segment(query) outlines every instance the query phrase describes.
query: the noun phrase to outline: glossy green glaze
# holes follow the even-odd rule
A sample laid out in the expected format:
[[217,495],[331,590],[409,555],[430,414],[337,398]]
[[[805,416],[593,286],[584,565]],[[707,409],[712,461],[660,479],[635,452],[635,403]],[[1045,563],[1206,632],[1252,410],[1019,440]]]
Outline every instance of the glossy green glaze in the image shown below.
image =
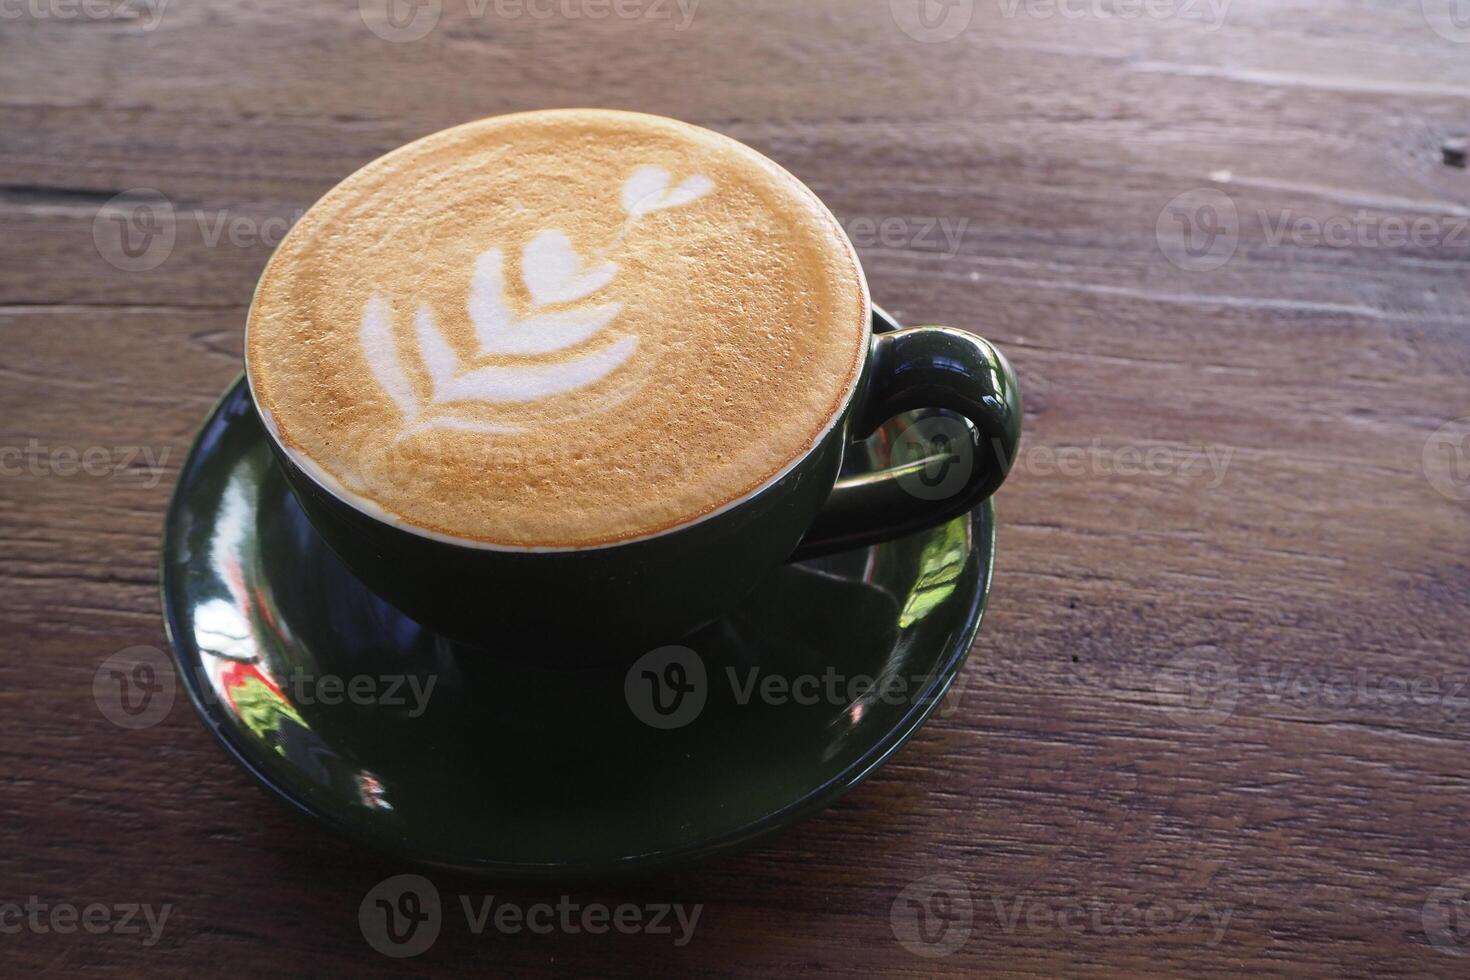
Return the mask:
[[849,434],[866,438],[884,423],[906,413],[932,413],[942,409],[971,424],[943,427],[926,435],[943,436],[947,427],[954,437],[942,450],[929,439],[907,441],[925,455],[916,464],[925,471],[956,466],[958,479],[951,489],[932,484],[940,493],[927,492],[925,473],[895,465],[838,480],[792,557],[797,560],[879,542],[939,524],[966,513],[1001,486],[1017,453],[1021,435],[1022,411],[1018,383],[1004,355],[986,340],[951,328],[932,326],[896,329],[883,312],[877,310],[868,384],[858,410],[849,423]]
[[[237,383],[207,422],[184,468],[165,527],[163,605],[180,675],[206,725],[237,760],[282,800],[334,831],[404,859],[443,869],[508,876],[576,876],[645,868],[719,853],[784,827],[825,805],[880,766],[934,710],[960,668],[978,628],[990,577],[995,520],[988,501],[971,514],[893,541],[770,570],[742,603],[681,643],[703,669],[703,708],[678,728],[656,728],[636,703],[638,664],[560,669],[535,657],[492,657],[425,628],[366,587],[322,540],[289,491],[242,383]],[[911,419],[897,419],[846,458],[849,477],[888,465],[896,431]],[[824,692],[815,699],[750,696],[750,683],[772,676],[794,693],[808,677]],[[359,681],[369,700],[327,694],[326,677],[346,691]],[[552,588],[541,600],[553,609],[570,598]],[[863,690],[864,675],[885,686]],[[836,674],[836,695],[821,679]]]

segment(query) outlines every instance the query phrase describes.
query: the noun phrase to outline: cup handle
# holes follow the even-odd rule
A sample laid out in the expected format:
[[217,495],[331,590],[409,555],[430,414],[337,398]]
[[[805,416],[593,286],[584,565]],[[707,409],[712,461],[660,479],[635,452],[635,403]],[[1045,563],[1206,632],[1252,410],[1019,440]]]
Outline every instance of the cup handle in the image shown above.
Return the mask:
[[[866,438],[886,421],[903,412],[928,408],[949,409],[970,422],[969,427],[952,423],[938,436],[918,443],[925,457],[903,465],[839,480],[810,529],[788,560],[797,561],[889,540],[948,521],[967,512],[996,491],[1005,478],[1019,444],[1022,412],[1016,377],[1003,355],[989,341],[950,327],[920,326],[875,334],[866,398],[852,419],[850,434],[855,439]],[[935,466],[946,479],[930,482]],[[948,475],[962,473],[962,482]]]

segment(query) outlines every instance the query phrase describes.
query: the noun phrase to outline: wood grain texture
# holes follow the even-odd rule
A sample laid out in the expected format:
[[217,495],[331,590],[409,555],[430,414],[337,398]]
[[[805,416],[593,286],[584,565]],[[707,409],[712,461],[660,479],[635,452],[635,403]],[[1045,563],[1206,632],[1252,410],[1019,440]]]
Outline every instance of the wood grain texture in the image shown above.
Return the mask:
[[[931,9],[971,19],[955,38],[925,44],[898,28],[909,0],[701,0],[686,25],[652,16],[513,16],[454,0],[424,40],[388,44],[366,27],[355,0],[172,0],[153,27],[137,3],[66,18],[67,0],[0,7],[0,448],[44,450],[47,465],[0,476],[0,901],[175,905],[157,946],[119,935],[0,934],[0,973],[69,976],[427,973],[656,976],[1465,975],[1470,909],[1462,895],[1458,933],[1425,928],[1436,887],[1470,884],[1470,620],[1470,489],[1425,441],[1470,409],[1470,171],[1446,164],[1442,147],[1470,134],[1470,48],[1431,29],[1436,0],[1234,0],[1217,25],[1076,0],[1063,8],[992,0]],[[242,317],[274,231],[355,167],[410,138],[484,114],[577,103],[637,108],[712,126],[757,146],[810,183],[855,234],[877,299],[907,323],[948,322],[984,333],[1013,357],[1027,402],[1026,449],[997,503],[1002,521],[992,608],[958,694],[882,772],[825,814],[743,857],[621,886],[571,890],[576,901],[704,903],[695,940],[680,949],[661,936],[473,936],[457,916],[424,958],[395,964],[367,948],[357,926],[358,900],[396,867],[302,826],[225,759],[182,700],[158,726],[123,732],[100,716],[90,691],[97,664],[121,647],[164,644],[157,595],[157,539],[171,483],[199,421],[239,368]],[[93,241],[100,207],[135,187],[163,192],[178,217],[173,251],[151,271],[119,270]],[[905,886],[939,873],[958,877],[971,897],[971,936],[951,956],[923,958],[898,941],[889,910]],[[1201,190],[1225,194],[1239,218],[1235,251],[1219,269],[1170,260],[1170,201]],[[441,893],[531,903],[560,893],[439,878]],[[107,476],[61,475],[54,451],[105,449]],[[1300,220],[1351,222],[1345,244],[1312,243]],[[1419,243],[1383,244],[1390,220],[1430,222]],[[129,447],[146,447],[161,469],[121,465]],[[923,227],[961,229],[952,244]]]

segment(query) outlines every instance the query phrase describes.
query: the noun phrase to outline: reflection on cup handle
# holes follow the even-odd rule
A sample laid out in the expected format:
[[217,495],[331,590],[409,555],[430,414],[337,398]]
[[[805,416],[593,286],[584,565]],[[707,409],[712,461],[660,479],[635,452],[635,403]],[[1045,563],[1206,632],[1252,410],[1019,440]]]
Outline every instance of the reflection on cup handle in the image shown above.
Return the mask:
[[[968,420],[967,436],[934,441],[935,457],[839,480],[790,560],[802,560],[896,538],[961,516],[996,491],[1004,480],[1019,446],[1022,412],[1017,380],[1005,357],[988,341],[955,328],[920,326],[874,335],[870,370],[864,402],[854,412],[851,434],[854,439],[865,438],[897,414],[923,409],[945,409]],[[956,464],[968,469],[962,484],[942,496],[914,490],[930,483],[925,472],[937,462],[944,468]]]

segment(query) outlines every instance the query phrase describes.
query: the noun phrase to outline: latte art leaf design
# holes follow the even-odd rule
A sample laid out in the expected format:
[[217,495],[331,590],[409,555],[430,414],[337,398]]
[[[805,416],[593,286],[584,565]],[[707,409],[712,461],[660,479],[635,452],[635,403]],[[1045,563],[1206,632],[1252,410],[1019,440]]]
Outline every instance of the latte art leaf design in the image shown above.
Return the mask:
[[539,233],[524,249],[522,255],[522,268],[524,280],[532,296],[534,305],[538,306],[578,300],[604,287],[615,277],[618,266],[611,262],[606,262],[585,272],[581,271],[581,261],[575,252],[568,237],[559,230],[551,229]]
[[[477,259],[469,297],[469,313],[482,354],[507,354],[530,355],[554,352],[579,343],[600,331],[621,311],[621,305],[616,303],[570,309],[517,318],[504,302],[503,253],[497,248],[482,253]],[[541,233],[523,253],[522,271],[535,300],[538,286],[530,286],[536,280],[543,293],[562,294],[569,291],[564,281],[549,285],[544,273],[534,274],[529,256],[536,241],[547,236],[555,236],[566,242],[566,236],[557,230]],[[609,262],[606,267],[612,270],[595,286],[582,292],[569,298],[577,300],[610,282],[617,268]]]
[[[359,335],[361,351],[379,385],[404,415],[403,435],[436,427],[485,432],[522,431],[518,426],[438,414],[435,407],[459,403],[526,403],[574,391],[599,381],[627,361],[638,348],[638,337],[629,334],[587,354],[547,359],[552,355],[590,340],[617,319],[623,304],[587,302],[615,279],[620,266],[608,260],[585,263],[564,231],[552,228],[539,231],[521,250],[520,274],[532,301],[524,317],[512,311],[505,292],[505,251],[493,246],[476,257],[467,299],[468,316],[474,328],[478,356],[537,358],[522,364],[476,364],[459,356],[439,328],[432,308],[424,302],[416,312],[412,338],[432,390],[422,399],[400,358],[389,296],[376,292],[366,300]],[[713,181],[702,175],[689,176],[671,190],[669,173],[661,167],[647,166],[636,169],[623,185],[620,202],[628,217],[614,244],[621,242],[637,221],[648,213],[691,203],[714,189]]]

